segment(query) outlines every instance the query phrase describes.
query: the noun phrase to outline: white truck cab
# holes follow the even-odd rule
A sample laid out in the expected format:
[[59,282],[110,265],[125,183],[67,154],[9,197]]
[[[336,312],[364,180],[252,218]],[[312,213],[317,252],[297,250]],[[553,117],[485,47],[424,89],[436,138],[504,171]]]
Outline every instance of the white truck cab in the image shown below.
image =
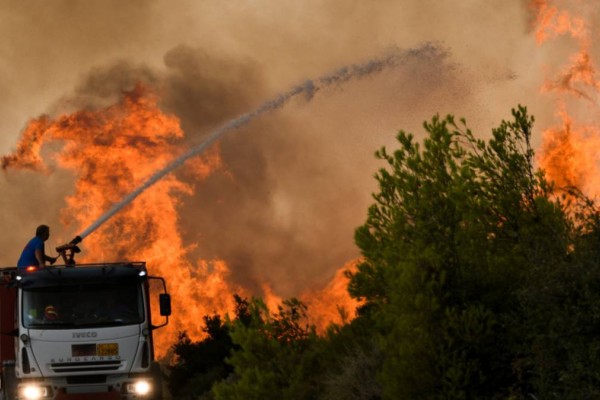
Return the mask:
[[[148,276],[144,262],[131,263],[112,263],[18,269],[8,268],[1,270],[0,299],[0,359],[2,363],[0,390],[3,399],[121,399],[162,399],[162,385],[160,368],[154,357],[152,331],[167,324],[170,313],[170,298],[163,278]],[[152,325],[151,306],[150,281],[156,282],[162,293],[158,296],[161,316],[166,317],[165,322],[157,326]]]

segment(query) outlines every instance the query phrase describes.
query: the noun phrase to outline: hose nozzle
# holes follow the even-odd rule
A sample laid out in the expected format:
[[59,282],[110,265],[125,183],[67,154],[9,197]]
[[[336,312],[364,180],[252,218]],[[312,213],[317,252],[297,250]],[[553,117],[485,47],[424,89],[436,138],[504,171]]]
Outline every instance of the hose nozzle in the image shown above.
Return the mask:
[[70,266],[75,266],[74,255],[77,253],[81,252],[81,249],[76,245],[82,241],[82,238],[79,236],[77,236],[69,242],[63,245],[56,247],[56,251],[62,256],[65,262],[65,265]]

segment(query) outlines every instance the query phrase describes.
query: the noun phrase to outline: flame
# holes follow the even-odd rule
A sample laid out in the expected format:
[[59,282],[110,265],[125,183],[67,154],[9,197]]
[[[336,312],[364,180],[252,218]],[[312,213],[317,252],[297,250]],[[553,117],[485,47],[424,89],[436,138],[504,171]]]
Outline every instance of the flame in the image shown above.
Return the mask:
[[586,39],[589,33],[584,18],[574,17],[566,10],[560,10],[556,5],[551,5],[549,0],[531,0],[530,7],[536,15],[535,27],[536,27],[535,35],[537,43],[540,44],[550,39],[564,34],[568,34],[575,38],[582,39]]
[[[182,140],[184,136],[178,118],[161,112],[157,95],[151,88],[140,85],[126,93],[118,103],[108,107],[81,111],[53,118],[46,116],[33,120],[25,129],[15,152],[2,158],[2,168],[22,168],[47,173],[52,171],[40,153],[44,145],[55,140],[63,145],[51,155],[57,167],[71,171],[75,179],[73,193],[66,198],[67,206],[60,219],[65,226],[75,225],[79,232],[95,221],[108,209],[155,172],[183,153]],[[233,283],[226,263],[221,260],[190,260],[190,251],[194,246],[184,244],[179,227],[179,208],[183,197],[194,192],[194,185],[181,181],[175,174],[170,174],[148,189],[86,239],[83,244],[84,252],[78,262],[145,261],[151,275],[162,276],[166,279],[172,298],[173,313],[167,326],[154,332],[157,357],[165,356],[177,337],[177,332],[186,331],[191,340],[200,340],[205,334],[201,327],[202,316],[218,313],[222,315],[233,312],[235,306],[233,295],[251,296],[246,289]],[[324,326],[335,319],[332,308],[336,304],[350,306],[342,275],[338,274],[332,283],[321,293],[314,293],[309,298],[314,319]],[[218,145],[216,146],[201,158],[190,160],[185,167],[199,182],[222,166]],[[265,283],[262,288],[266,303],[274,311],[282,299]],[[153,323],[158,324],[163,321],[154,310]],[[152,308],[157,311],[157,299],[153,297]]]
[[562,125],[558,127],[549,129],[544,132],[542,150],[538,160],[544,167],[546,175],[560,188],[574,187],[593,197],[600,195],[600,184],[597,173],[600,165],[600,154],[593,149],[600,149],[600,129],[595,126],[588,126],[576,125],[564,109],[560,109],[558,114],[562,120]]
[[355,317],[354,312],[361,303],[357,300],[350,297],[347,290],[348,284],[348,279],[346,272],[356,272],[360,260],[354,260],[349,262],[343,267],[336,272],[333,278],[324,289],[317,291],[310,291],[303,295],[301,299],[307,304],[309,317],[312,324],[316,325],[317,331],[322,333],[331,323],[340,325],[348,322]]
[[44,139],[44,133],[48,131],[51,125],[48,117],[43,116],[30,122],[22,135],[22,138],[17,147],[16,151],[12,154],[2,157],[1,165],[4,170],[10,168],[27,169],[48,172],[47,168],[44,164],[40,152]]
[[569,93],[577,97],[583,98],[591,102],[595,102],[594,97],[587,92],[587,89],[591,89],[596,93],[600,88],[600,83],[596,78],[596,70],[591,60],[591,56],[586,48],[582,48],[580,52],[571,57],[571,64],[562,72],[556,80],[546,82],[543,87],[543,91],[556,91],[564,93]]
[[[309,324],[314,325],[318,333],[323,334],[331,324],[341,325],[345,324],[355,318],[355,311],[363,302],[351,298],[347,290],[349,279],[346,274],[348,272],[356,272],[357,266],[361,260],[353,260],[348,262],[341,268],[337,270],[330,282],[324,287],[320,289],[310,289],[301,295],[300,299],[307,307],[307,313]],[[283,299],[275,293],[269,285],[265,283],[262,286],[264,303],[272,313],[278,312],[278,306],[282,303]]]
[[[531,8],[536,14],[536,41],[540,45],[550,39],[565,35],[571,38],[577,46],[577,51],[571,55],[567,63],[554,79],[549,79],[542,85],[542,92],[555,95],[558,109],[557,114],[561,121],[560,125],[544,130],[541,152],[538,159],[548,178],[556,184],[558,188],[574,186],[590,197],[600,195],[597,177],[600,171],[600,160],[598,156],[600,147],[600,128],[593,124],[575,123],[568,108],[577,107],[577,111],[591,113],[597,120],[597,100],[600,84],[591,52],[592,46],[592,32],[584,10],[575,8],[576,13],[559,7],[549,0],[533,0],[530,4]],[[585,99],[587,108],[583,108],[575,102]]]
[[270,311],[270,312],[275,313],[277,310],[279,305],[282,303],[283,299],[275,293],[271,287],[268,283],[264,282],[261,286],[262,292],[262,297],[265,304]]

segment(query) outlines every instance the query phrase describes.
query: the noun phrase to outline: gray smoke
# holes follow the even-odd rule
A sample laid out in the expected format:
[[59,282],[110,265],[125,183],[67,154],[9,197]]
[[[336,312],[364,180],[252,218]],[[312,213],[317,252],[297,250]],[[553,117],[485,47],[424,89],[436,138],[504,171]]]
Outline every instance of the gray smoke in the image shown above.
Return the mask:
[[420,48],[403,52],[396,51],[380,59],[374,59],[362,64],[347,66],[339,69],[334,72],[315,79],[306,81],[302,84],[269,100],[256,109],[231,120],[221,127],[213,132],[199,145],[193,148],[176,159],[160,170],[156,172],[88,227],[78,235],[81,239],[85,238],[132,201],[143,192],[165,176],[181,166],[188,160],[203,153],[207,148],[226,133],[247,124],[260,115],[277,109],[284,106],[289,100],[301,94],[308,100],[312,99],[316,92],[334,84],[338,85],[354,79],[359,79],[391,67],[403,65],[413,57],[418,57],[420,62],[439,62],[443,54],[434,46],[429,43]]

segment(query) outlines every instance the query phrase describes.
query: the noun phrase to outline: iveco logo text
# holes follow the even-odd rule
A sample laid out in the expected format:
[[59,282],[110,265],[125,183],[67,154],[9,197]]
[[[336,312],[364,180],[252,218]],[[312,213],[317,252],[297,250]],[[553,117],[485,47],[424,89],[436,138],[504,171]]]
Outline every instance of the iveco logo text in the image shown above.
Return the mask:
[[93,338],[97,337],[97,332],[90,331],[92,332],[72,332],[73,338]]

